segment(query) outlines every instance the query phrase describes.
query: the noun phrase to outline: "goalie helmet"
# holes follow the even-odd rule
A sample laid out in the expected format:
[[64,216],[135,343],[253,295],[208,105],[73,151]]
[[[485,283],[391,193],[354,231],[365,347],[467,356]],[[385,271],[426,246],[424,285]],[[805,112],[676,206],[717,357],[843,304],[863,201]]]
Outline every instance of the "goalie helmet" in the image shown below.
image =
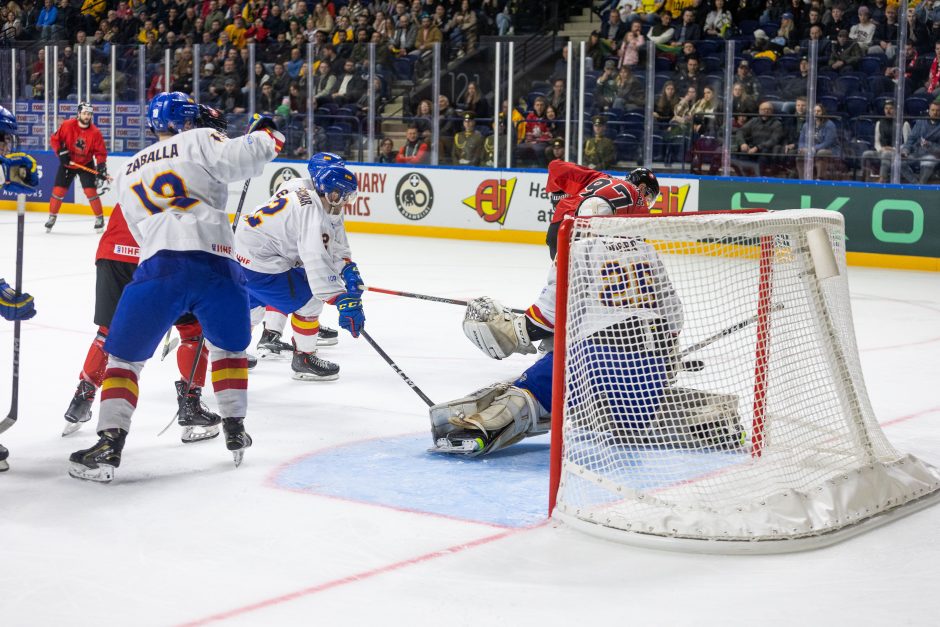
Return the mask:
[[646,201],[647,207],[651,207],[659,194],[660,188],[656,176],[649,168],[639,167],[629,173],[628,178],[629,182],[639,189],[641,184],[645,186],[643,195]]
[[149,104],[147,114],[147,122],[150,129],[155,133],[169,133],[173,134],[186,130],[187,124],[194,125],[200,114],[199,106],[183,92],[164,92],[155,96]]
[[309,173],[312,179],[316,176],[317,172],[326,167],[345,167],[346,163],[342,157],[334,153],[326,152],[318,152],[312,156],[308,162],[307,167]]
[[358,186],[357,180],[354,174],[344,167],[331,166],[319,170],[313,177],[314,187],[318,195],[322,197],[328,205],[327,209],[330,214],[339,214],[345,204],[355,202]]

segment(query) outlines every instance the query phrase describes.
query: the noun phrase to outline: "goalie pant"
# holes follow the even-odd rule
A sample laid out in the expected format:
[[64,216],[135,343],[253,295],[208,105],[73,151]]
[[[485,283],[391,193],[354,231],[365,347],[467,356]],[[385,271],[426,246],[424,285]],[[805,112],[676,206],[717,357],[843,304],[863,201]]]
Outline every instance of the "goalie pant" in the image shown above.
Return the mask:
[[[107,153],[104,140],[100,131],[93,123],[83,128],[76,118],[67,120],[52,136],[49,143],[62,161],[68,161],[94,169],[106,163]],[[83,190],[95,215],[100,216],[103,212],[102,205],[97,192],[96,175],[84,170],[67,168],[61,163],[57,171],[49,205],[50,214],[54,215],[58,214],[67,192],[77,175]]]
[[[99,388],[103,381],[108,358],[104,345],[118,303],[125,288],[131,281],[138,264],[139,248],[128,228],[121,209],[117,204],[100,240],[96,255],[96,290],[94,322],[99,328],[95,338],[88,350],[79,378]],[[186,381],[190,375],[202,330],[195,317],[187,312],[174,323],[181,337],[181,344],[177,353],[177,361],[182,380]],[[208,349],[204,348],[199,358],[192,385],[196,387],[204,387],[207,368]]]

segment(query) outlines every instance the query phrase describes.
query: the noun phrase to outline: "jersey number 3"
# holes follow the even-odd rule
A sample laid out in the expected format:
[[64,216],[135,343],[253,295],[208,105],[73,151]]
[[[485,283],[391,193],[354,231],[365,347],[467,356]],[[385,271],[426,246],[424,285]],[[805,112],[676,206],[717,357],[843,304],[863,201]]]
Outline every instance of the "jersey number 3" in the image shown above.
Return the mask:
[[131,186],[131,190],[136,194],[147,211],[153,214],[160,213],[167,207],[187,210],[200,201],[187,196],[187,191],[181,178],[175,172],[169,171],[156,175],[149,187],[157,200],[152,200],[142,181]]

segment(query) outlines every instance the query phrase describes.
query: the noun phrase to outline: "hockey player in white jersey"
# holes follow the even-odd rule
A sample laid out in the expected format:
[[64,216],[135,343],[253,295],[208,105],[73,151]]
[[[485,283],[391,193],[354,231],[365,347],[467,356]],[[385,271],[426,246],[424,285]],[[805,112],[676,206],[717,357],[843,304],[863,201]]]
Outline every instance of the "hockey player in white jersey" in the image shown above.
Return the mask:
[[324,302],[335,305],[339,313],[340,326],[357,337],[365,322],[361,304],[361,280],[356,277],[345,282],[332,249],[333,225],[329,215],[341,212],[345,203],[354,201],[357,189],[356,177],[345,167],[320,168],[314,175],[312,190],[303,185],[286,193],[280,192],[250,215],[246,216],[236,234],[236,249],[247,280],[253,309],[260,312],[261,306],[270,306],[284,312],[292,312],[293,344],[292,368],[295,379],[309,381],[328,381],[338,379],[339,367],[316,356],[319,318]]
[[[272,307],[266,307],[263,319],[263,332],[256,349],[262,359],[277,359],[291,356],[293,351],[291,344],[283,341],[282,337],[289,312],[282,312]],[[350,276],[354,273],[358,281],[354,289],[361,294],[358,287],[361,282],[357,265],[351,260],[351,250],[345,228],[344,211],[329,215],[333,228],[333,232],[330,242],[336,263],[342,268],[343,276]],[[281,196],[297,189],[314,190],[313,179],[320,170],[327,167],[345,167],[345,159],[333,153],[321,152],[313,155],[306,166],[310,177],[296,177],[283,182],[276,190],[276,196]],[[332,346],[338,344],[338,334],[336,330],[320,324],[317,336],[317,347]]]
[[[596,294],[598,301],[580,323],[575,337],[569,337],[569,358],[582,365],[589,397],[575,401],[595,404],[622,443],[675,447],[689,441],[722,448],[738,445],[741,431],[736,412],[712,414],[702,423],[699,408],[709,403],[711,394],[673,387],[680,364],[676,349],[683,324],[682,304],[653,245],[635,238],[590,238],[572,244],[588,249],[578,258],[590,258],[593,273],[584,277],[586,294]],[[434,451],[472,456],[494,452],[530,436],[546,433],[551,426],[553,352],[549,352],[513,381],[494,384],[455,401],[436,405],[430,411]],[[466,336],[487,355],[500,360],[515,352],[534,353],[532,342],[553,330],[555,307],[554,266],[548,284],[526,316],[517,316],[488,297],[470,302],[463,326]],[[577,216],[610,216],[616,212],[607,199],[588,195],[577,210]],[[666,395],[684,409],[679,415],[662,416],[659,410]],[[540,317],[535,325],[529,317],[534,310]]]
[[158,94],[148,105],[147,122],[160,141],[138,152],[117,175],[116,187],[128,227],[140,246],[140,264],[119,302],[104,349],[110,355],[102,389],[98,429],[100,440],[90,448],[72,453],[70,475],[76,478],[108,482],[117,468],[138,397],[138,377],[147,359],[152,356],[167,329],[185,312],[197,316],[209,347],[213,386],[223,423],[226,444],[238,465],[251,440],[242,424],[247,410],[247,349],[251,332],[248,295],[240,267],[235,260],[233,235],[225,209],[229,183],[260,175],[266,163],[277,155],[285,141],[271,118],[255,117],[246,135],[232,140],[212,128],[194,128],[201,118],[201,107],[180,92]]

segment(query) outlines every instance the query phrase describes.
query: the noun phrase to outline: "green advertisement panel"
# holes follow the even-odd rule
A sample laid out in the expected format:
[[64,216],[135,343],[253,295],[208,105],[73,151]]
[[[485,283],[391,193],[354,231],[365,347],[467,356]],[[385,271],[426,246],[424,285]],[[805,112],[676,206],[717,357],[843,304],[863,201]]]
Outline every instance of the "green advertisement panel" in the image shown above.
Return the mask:
[[698,210],[718,210],[756,208],[776,210],[803,208],[812,208],[839,211],[845,218],[848,251],[911,256],[940,257],[940,189],[884,187],[811,183],[787,183],[738,179],[701,179]]

